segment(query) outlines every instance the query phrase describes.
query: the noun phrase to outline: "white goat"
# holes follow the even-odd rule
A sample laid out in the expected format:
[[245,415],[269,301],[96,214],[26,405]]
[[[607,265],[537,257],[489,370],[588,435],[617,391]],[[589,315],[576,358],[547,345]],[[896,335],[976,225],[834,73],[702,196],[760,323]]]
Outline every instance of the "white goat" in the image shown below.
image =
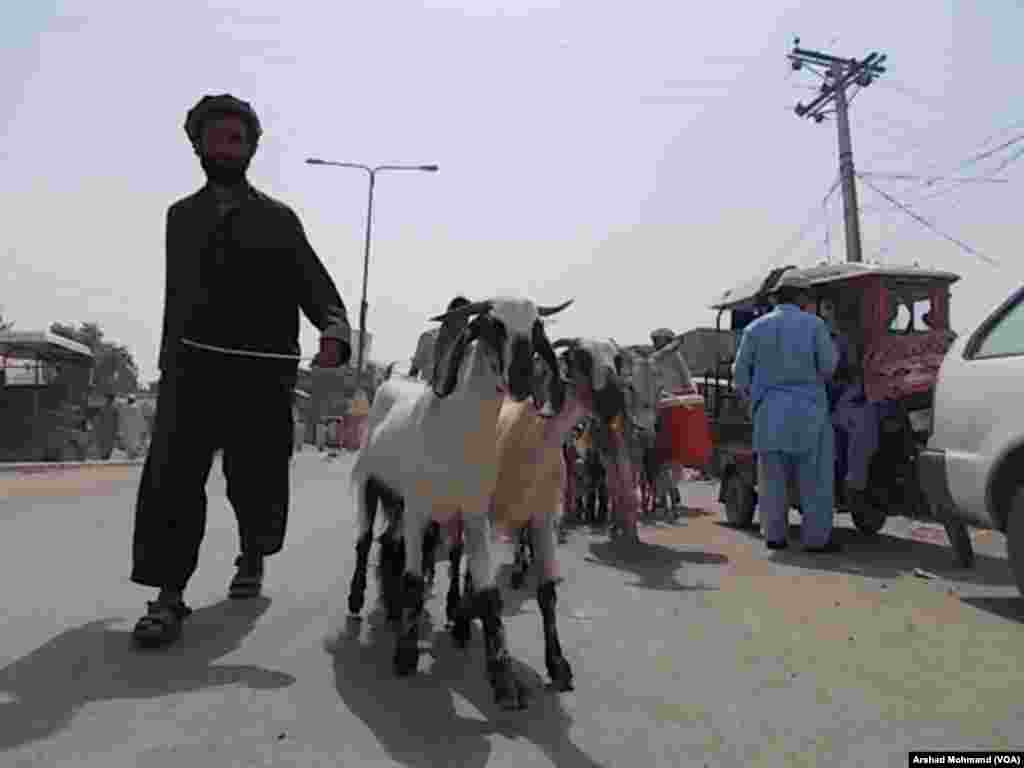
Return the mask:
[[[504,399],[497,423],[498,479],[490,505],[492,523],[506,531],[529,530],[534,554],[543,571],[536,595],[543,622],[546,667],[554,687],[563,691],[572,689],[572,670],[562,652],[558,635],[555,609],[558,568],[556,556],[556,526],[561,508],[565,469],[561,447],[565,435],[586,415],[596,415],[608,424],[625,417],[625,402],[620,374],[621,358],[617,346],[609,342],[579,338],[559,340],[552,348],[566,347],[567,391],[557,375],[551,378],[551,396],[556,412],[552,417],[543,416],[535,404]],[[451,580],[447,600],[448,616],[454,619],[454,637],[461,647],[467,644],[474,615],[473,575],[467,574],[465,595],[459,596],[459,547],[457,526],[449,526],[449,535],[454,539],[451,554]]]
[[461,307],[433,319],[439,322],[457,315],[473,318],[454,343],[438,392],[422,382],[392,379],[380,386],[368,419],[368,437],[352,469],[352,483],[356,487],[359,533],[353,594],[362,570],[362,586],[378,499],[394,507],[403,502],[402,525],[406,556],[400,596],[398,639],[394,660],[396,675],[413,674],[418,663],[418,628],[424,600],[422,569],[424,533],[432,520],[443,523],[459,515],[463,519],[470,572],[479,589],[477,610],[484,624],[488,675],[498,703],[505,708],[519,708],[525,704],[526,687],[513,670],[503,636],[500,595],[494,581],[488,504],[497,481],[496,423],[505,395],[519,402],[531,395],[534,349],[558,368],[540,318],[565,309],[571,301],[554,308],[540,307],[525,299],[500,298]]

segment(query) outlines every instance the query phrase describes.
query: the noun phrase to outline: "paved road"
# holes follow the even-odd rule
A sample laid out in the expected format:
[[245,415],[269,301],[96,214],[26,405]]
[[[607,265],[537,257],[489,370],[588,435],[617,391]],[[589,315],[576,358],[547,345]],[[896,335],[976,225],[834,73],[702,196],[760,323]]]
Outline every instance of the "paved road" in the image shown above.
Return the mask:
[[[237,542],[218,469],[211,478],[209,531],[188,600],[197,608],[181,646],[162,654],[138,654],[130,648],[128,632],[149,594],[127,582],[131,511],[139,468],[97,468],[54,476],[0,479],[0,602],[7,616],[0,639],[0,766],[409,766],[649,766],[904,765],[907,749],[1021,747],[1024,714],[1024,608],[1011,582],[1001,535],[978,536],[978,567],[972,572],[955,571],[948,548],[925,540],[934,534],[895,520],[876,541],[853,539],[847,554],[831,558],[767,552],[756,536],[720,526],[718,516],[692,511],[679,524],[646,527],[640,549],[617,552],[601,535],[575,529],[560,554],[565,582],[558,607],[564,646],[577,676],[577,691],[558,695],[541,690],[526,713],[498,713],[483,678],[479,632],[468,658],[452,648],[441,623],[447,567],[441,566],[419,677],[398,682],[390,673],[391,641],[377,614],[356,628],[346,622],[345,604],[353,554],[347,479],[350,456],[329,462],[309,452],[296,458],[293,518],[286,550],[268,564],[268,600],[237,604],[223,600]],[[529,592],[508,593],[509,646],[539,689],[544,668],[539,616]],[[912,576],[915,566],[937,575],[933,580]]]

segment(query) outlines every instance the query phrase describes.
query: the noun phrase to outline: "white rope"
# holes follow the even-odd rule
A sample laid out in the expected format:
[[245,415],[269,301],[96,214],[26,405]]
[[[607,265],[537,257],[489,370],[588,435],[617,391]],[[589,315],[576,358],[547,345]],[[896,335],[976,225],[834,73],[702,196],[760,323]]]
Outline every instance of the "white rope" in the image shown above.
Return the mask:
[[300,355],[292,355],[286,354],[261,352],[227,348],[195,342],[188,339],[182,339],[183,343],[192,347],[231,355],[273,359],[300,361],[313,358],[304,358]]

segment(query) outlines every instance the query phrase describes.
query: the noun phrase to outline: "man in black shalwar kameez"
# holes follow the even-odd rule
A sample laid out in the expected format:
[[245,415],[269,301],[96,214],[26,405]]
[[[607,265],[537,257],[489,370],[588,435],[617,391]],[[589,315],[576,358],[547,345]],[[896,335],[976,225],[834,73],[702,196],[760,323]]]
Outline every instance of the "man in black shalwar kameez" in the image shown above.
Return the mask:
[[288,207],[251,187],[245,175],[261,134],[260,122],[249,104],[226,94],[202,99],[188,115],[185,128],[209,181],[202,189],[169,207],[166,230],[166,292],[159,364],[161,375],[153,436],[139,488],[135,518],[131,581],[161,590],[133,631],[138,644],[152,647],[166,645],[179,637],[182,621],[190,612],[182,596],[196,566],[206,520],[206,483],[215,452],[222,451],[228,497],[238,521],[240,549],[231,597],[254,597],[260,593],[264,558],[282,550],[286,527],[293,434],[292,402],[299,357],[299,310],[323,333],[329,326],[341,336],[339,365],[351,359],[346,308],[331,278],[310,245],[297,215]]

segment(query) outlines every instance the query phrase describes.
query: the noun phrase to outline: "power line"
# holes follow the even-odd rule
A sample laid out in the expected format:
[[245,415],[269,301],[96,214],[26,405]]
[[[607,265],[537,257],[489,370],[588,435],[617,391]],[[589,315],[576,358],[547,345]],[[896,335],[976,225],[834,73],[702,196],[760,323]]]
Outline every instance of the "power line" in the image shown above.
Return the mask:
[[941,231],[933,224],[916,213],[908,207],[880,189],[858,174],[862,181],[866,185],[893,205],[901,210],[916,221],[944,239],[955,244],[965,251],[993,266],[999,266],[998,262],[980,253],[965,243]]
[[1005,160],[996,168],[994,172],[997,173],[1003,170],[1022,156],[1024,156],[1024,148],[1022,148],[1013,153],[1010,157]]
[[[1023,137],[1019,136],[1007,143],[988,151],[983,151],[998,137],[1014,130],[1024,123],[1024,120],[1019,120],[991,134],[983,141],[975,145],[980,153],[969,158],[953,169],[954,172],[999,152]],[[922,170],[925,174],[929,171],[945,166],[945,161],[937,160],[923,166]],[[871,117],[885,122],[896,123],[890,117],[876,113],[868,113]],[[929,142],[926,138],[911,148],[904,151],[908,154],[914,152]],[[877,160],[890,154],[894,155],[898,152],[896,152],[873,156],[871,160]]]
[[1024,119],[1018,120],[989,136],[981,145],[981,147],[985,147],[995,140],[996,138],[1024,125]]
[[1008,183],[1009,179],[989,177],[991,176],[962,178],[933,176],[922,176],[911,174],[905,174],[878,172],[860,172],[860,175],[895,180],[924,182],[924,186],[930,186],[936,183],[943,182],[952,182],[960,184],[971,183]]
[[939,106],[938,101],[918,90],[902,83],[888,79],[882,82],[890,89],[897,91],[939,114],[946,114],[948,107]]
[[955,170],[960,170],[967,166],[988,158],[1009,147],[1024,140],[1024,134],[1020,134],[1012,139],[999,145],[993,149],[982,152],[966,160],[958,166]]
[[[779,264],[788,257],[803,241],[806,237],[820,225],[819,211],[816,205],[812,210],[806,222],[797,233],[784,244],[777,254],[776,260]],[[823,202],[828,200],[839,186],[840,180],[837,178],[830,187],[823,199]]]

